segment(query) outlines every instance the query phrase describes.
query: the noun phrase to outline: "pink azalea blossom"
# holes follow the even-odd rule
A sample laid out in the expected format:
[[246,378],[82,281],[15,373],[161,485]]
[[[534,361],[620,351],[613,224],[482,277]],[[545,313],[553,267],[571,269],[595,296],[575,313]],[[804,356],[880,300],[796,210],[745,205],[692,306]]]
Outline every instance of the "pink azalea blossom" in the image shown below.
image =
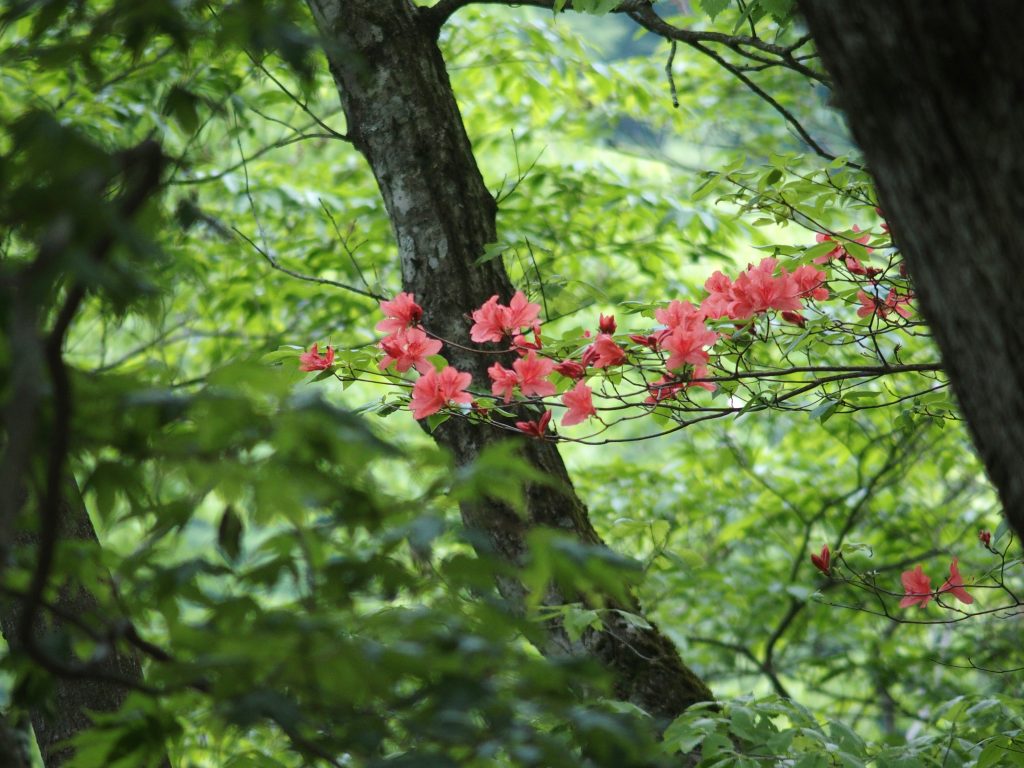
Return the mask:
[[906,593],[905,597],[899,602],[899,607],[904,608],[918,604],[922,607],[926,606],[934,597],[931,588],[931,579],[924,573],[921,565],[917,565],[913,571],[906,571],[901,574],[901,581]]
[[666,366],[670,371],[686,364],[701,365],[708,362],[708,353],[703,347],[714,345],[719,335],[707,328],[702,322],[694,324],[685,324],[677,326],[671,333],[662,339],[661,346],[670,353]]
[[792,274],[792,279],[795,283],[799,292],[799,296],[803,298],[812,298],[819,301],[829,299],[829,290],[823,286],[827,277],[826,273],[809,265],[800,265]]
[[388,368],[394,362],[397,372],[404,372],[413,367],[422,374],[427,373],[434,368],[427,357],[439,353],[443,344],[438,340],[429,338],[425,332],[417,328],[408,328],[385,338],[379,343],[379,347],[385,352],[385,356],[378,366],[382,370]]
[[308,352],[303,353],[299,358],[300,364],[299,370],[309,372],[328,369],[332,366],[335,355],[333,348],[327,345],[326,353],[322,355],[318,352],[318,346],[315,342]]
[[531,350],[526,356],[514,362],[513,367],[518,377],[518,383],[520,390],[524,396],[544,396],[556,394],[556,389],[553,383],[547,380],[554,368],[554,362],[546,358],[538,358],[535,351]]
[[547,410],[535,421],[517,421],[514,426],[521,432],[535,438],[542,439],[546,434],[548,425],[552,417],[552,412]]
[[756,268],[749,268],[740,274],[734,282],[731,293],[732,299],[728,306],[728,316],[733,319],[744,319],[769,309],[797,311],[803,308],[799,298],[800,289],[784,267],[778,277],[772,276],[777,260],[767,257]]
[[[538,326],[537,319],[540,309],[538,304],[530,303],[522,291],[516,291],[508,307],[499,303],[498,296],[494,295],[478,309],[472,312],[473,325],[471,329],[471,339],[476,342],[484,342],[488,341],[501,342],[505,337],[515,335],[524,327],[534,328],[536,336]],[[539,348],[539,335],[537,335],[537,348]]]
[[473,400],[472,395],[464,391],[471,384],[472,378],[469,373],[460,372],[449,365],[439,372],[433,369],[419,378],[414,385],[410,405],[414,418],[418,420],[436,413],[451,403],[469,404]]
[[498,295],[494,295],[478,309],[472,312],[473,325],[471,329],[471,339],[475,342],[501,342],[505,335],[505,330],[509,325],[509,309],[498,302]]
[[[599,368],[621,365],[626,361],[626,354],[624,350],[616,344],[610,335],[602,333],[598,335],[594,342],[590,345],[589,350],[593,350],[593,366]],[[585,352],[584,357],[584,362],[588,358]]]
[[958,558],[954,557],[950,565],[950,576],[937,591],[941,594],[949,593],[965,604],[970,604],[974,602],[974,598],[966,590],[960,573],[958,567]]
[[705,313],[687,301],[672,300],[667,308],[660,308],[655,311],[655,319],[666,326],[669,330],[673,330],[680,326],[693,327],[702,323],[705,317]]
[[616,332],[617,326],[614,315],[605,316],[602,313],[599,317],[599,329],[601,333],[612,335]]
[[[852,272],[851,261],[861,269],[864,269],[860,262],[848,252],[841,242],[836,241],[832,236],[819,233],[815,235],[818,243],[830,242],[836,246],[833,249],[824,255],[816,257],[813,261],[819,264],[829,262],[835,259],[843,259]],[[870,240],[870,234],[866,233],[859,238],[849,238],[854,242],[864,245]],[[852,232],[860,232],[859,226],[853,225]],[[866,248],[866,252],[870,253],[874,249]]]
[[510,302],[508,310],[508,330],[517,330],[526,327],[535,327],[540,308],[540,304],[530,303],[522,291],[517,291]]
[[713,392],[716,386],[713,382],[699,380],[709,378],[709,373],[706,367],[697,365],[692,370],[689,376],[681,377],[663,376],[646,386],[650,393],[644,402],[648,404],[656,404],[675,396],[681,391],[690,387],[699,387]]
[[542,342],[541,329],[540,324],[535,322],[532,328],[534,338],[534,342],[527,341],[525,335],[518,333],[513,337],[513,345],[520,355],[525,355],[528,350],[541,350],[543,346]]
[[422,318],[423,310],[414,300],[414,294],[401,292],[392,301],[380,301],[380,308],[387,318],[376,325],[376,329],[388,334],[394,334],[418,324]]
[[732,300],[732,281],[720,271],[715,271],[705,282],[704,287],[710,294],[701,304],[701,309],[708,317],[717,318],[728,315],[728,305]]
[[592,390],[583,381],[579,381],[572,390],[566,391],[562,397],[562,402],[568,409],[561,422],[562,426],[569,426],[577,424],[592,416],[596,416],[596,410],[592,401]]
[[662,376],[657,380],[648,384],[649,396],[643,401],[647,404],[656,404],[673,397],[686,387],[685,381]]
[[509,403],[512,399],[513,391],[518,382],[518,377],[515,371],[504,368],[500,363],[494,363],[488,370],[488,374],[492,381],[492,393],[496,396],[502,397],[505,403]]
[[893,312],[905,318],[909,318],[913,311],[910,305],[913,295],[909,294],[900,294],[891,289],[884,300],[863,291],[858,291],[857,298],[861,305],[856,312],[859,317],[867,317],[875,315],[884,320]]

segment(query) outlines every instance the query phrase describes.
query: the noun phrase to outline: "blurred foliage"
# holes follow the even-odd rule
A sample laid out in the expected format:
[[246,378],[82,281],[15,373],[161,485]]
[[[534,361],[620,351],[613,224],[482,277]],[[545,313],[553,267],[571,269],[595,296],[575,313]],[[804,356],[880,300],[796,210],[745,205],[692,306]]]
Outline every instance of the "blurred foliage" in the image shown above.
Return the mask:
[[[127,646],[117,628],[132,625],[145,640],[145,687],[77,739],[76,768],[156,765],[166,753],[174,766],[612,766],[680,764],[680,750],[711,766],[988,766],[1021,764],[1020,674],[982,672],[1019,667],[1017,618],[994,614],[955,624],[903,624],[871,614],[870,601],[814,572],[806,556],[825,542],[898,591],[898,572],[920,561],[940,570],[953,553],[972,576],[992,565],[974,535],[999,523],[998,509],[951,402],[913,398],[893,408],[852,408],[831,418],[768,411],[688,429],[656,442],[566,447],[575,483],[616,558],[542,531],[536,536],[527,581],[569,580],[577,592],[636,582],[648,613],[727,703],[720,711],[694,708],[659,736],[642,713],[613,700],[603,671],[580,661],[544,659],[533,647],[543,617],[514,614],[496,595],[497,563],[474,555],[454,502],[483,493],[500,467],[511,495],[528,476],[510,451],[499,450],[459,473],[405,417],[383,420],[382,394],[369,385],[313,386],[295,370],[296,351],[319,339],[352,349],[373,343],[373,298],[401,287],[390,227],[366,163],[343,141],[344,119],[302,3],[45,0],[7,3],[0,17],[0,207],[5,334],[0,345],[0,381],[7,412],[35,341],[16,331],[13,286],[27,287],[42,331],[78,284],[89,292],[64,345],[75,407],[69,424],[54,423],[49,379],[33,380],[40,406],[30,468],[38,478],[51,432],[68,428],[70,461],[103,547],[61,541],[49,592],[69,582],[90,587],[100,606],[53,641],[86,661]],[[773,254],[801,257],[821,231],[872,225],[871,184],[863,172],[809,155],[776,113],[712,60],[681,49],[675,60],[676,110],[663,72],[669,48],[615,15],[563,16],[527,9],[468,7],[454,16],[440,39],[487,184],[500,201],[498,252],[514,277],[564,329],[594,326],[599,310],[628,315],[670,298],[696,297],[707,274]],[[854,152],[820,88],[783,69],[769,69],[757,81],[840,156]],[[702,2],[678,24],[792,40],[788,1]],[[167,156],[166,184],[139,214],[126,220],[116,209],[126,153],[150,138]],[[49,706],[52,674],[17,653],[0,657],[2,704],[12,710]],[[0,576],[7,597],[26,588],[35,552],[22,547]],[[571,633],[601,621],[600,610],[559,609]],[[904,359],[935,359],[923,332],[901,342]],[[833,348],[828,360],[861,362],[872,350]],[[90,258],[104,238],[113,238],[107,259]],[[55,254],[41,271],[28,268],[43,253]]]

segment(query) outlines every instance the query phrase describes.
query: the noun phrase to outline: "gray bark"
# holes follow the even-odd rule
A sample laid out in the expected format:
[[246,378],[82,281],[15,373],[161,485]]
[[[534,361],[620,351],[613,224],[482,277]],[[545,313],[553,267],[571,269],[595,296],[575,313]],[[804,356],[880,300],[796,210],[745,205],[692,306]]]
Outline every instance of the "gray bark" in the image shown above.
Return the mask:
[[877,183],[881,203],[918,289],[921,309],[932,328],[957,397],[988,474],[997,489],[1007,518],[1018,535],[1024,537],[1024,298],[1024,66],[1018,33],[1024,21],[1024,5],[1017,0],[968,3],[946,0],[927,2],[891,2],[887,0],[803,0],[799,1],[824,63],[834,79],[835,92]]
[[[468,313],[496,293],[506,302],[514,291],[500,259],[476,265],[486,243],[495,241],[497,207],[477,167],[435,38],[437,29],[407,0],[308,0],[324,39],[327,56],[347,119],[347,132],[374,172],[396,235],[405,291],[413,292],[424,309],[424,326],[439,336],[470,347]],[[557,621],[548,625],[547,653],[591,654],[613,672],[618,696],[661,718],[673,718],[691,704],[712,699],[712,692],[681,660],[673,643],[656,629],[644,630],[630,625],[614,613],[605,613],[606,630],[588,632],[580,643],[572,643]],[[527,514],[522,518],[509,506],[490,501],[463,504],[461,511],[465,524],[485,541],[477,548],[520,564],[526,553],[526,535],[537,525],[566,531],[587,544],[602,546],[553,442],[523,439],[521,449],[526,459],[561,487],[532,486],[527,489]],[[452,451],[459,465],[471,463],[490,444],[507,437],[507,432],[469,424],[455,417],[434,433],[440,443]],[[495,359],[448,345],[443,353],[454,367],[472,373],[476,389],[489,389],[486,369]],[[513,604],[522,600],[522,586],[516,581],[503,581],[498,587]],[[561,594],[553,587],[545,601],[552,604],[577,601],[581,596]],[[639,614],[641,606],[633,599],[621,608]]]

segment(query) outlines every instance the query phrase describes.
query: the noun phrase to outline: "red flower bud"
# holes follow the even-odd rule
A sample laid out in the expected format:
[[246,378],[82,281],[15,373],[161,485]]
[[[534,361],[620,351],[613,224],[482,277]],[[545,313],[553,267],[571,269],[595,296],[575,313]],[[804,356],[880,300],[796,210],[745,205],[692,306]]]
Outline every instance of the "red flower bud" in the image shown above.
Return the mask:
[[553,416],[551,410],[547,410],[541,415],[537,421],[519,421],[514,424],[518,430],[531,437],[540,439],[544,437],[546,433],[548,424]]
[[614,315],[605,316],[602,313],[599,317],[599,332],[611,335],[615,333],[617,326]]
[[659,344],[659,337],[657,334],[647,335],[640,335],[630,334],[629,339],[635,343],[656,350]]
[[781,315],[782,319],[788,322],[803,328],[806,324],[806,319],[798,312],[786,310],[782,312]]
[[571,360],[566,360],[554,366],[554,370],[565,377],[577,380],[582,378],[586,375],[586,370],[583,365]]
[[991,546],[991,532],[983,529],[979,530],[978,537],[979,541],[987,548]]
[[823,547],[819,555],[811,554],[810,558],[813,565],[825,574],[828,575],[830,571],[830,550],[826,543]]

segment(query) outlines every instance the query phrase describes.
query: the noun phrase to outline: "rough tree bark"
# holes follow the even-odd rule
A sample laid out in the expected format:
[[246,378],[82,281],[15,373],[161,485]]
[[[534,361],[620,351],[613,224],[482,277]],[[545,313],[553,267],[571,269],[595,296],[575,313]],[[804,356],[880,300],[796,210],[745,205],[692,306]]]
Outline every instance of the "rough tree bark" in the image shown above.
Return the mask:
[[1024,539],[1024,326],[1020,316],[1024,278],[1024,68],[1018,36],[1024,20],[1024,4],[1014,0],[975,4],[946,0],[923,3],[876,0],[800,0],[800,4],[825,65],[834,78],[835,93],[878,186],[880,201],[912,274],[924,314],[934,332],[946,368],[977,447],[1014,531]]
[[[467,314],[496,293],[506,302],[514,290],[499,259],[476,265],[486,243],[496,241],[496,203],[484,184],[474,158],[436,40],[436,29],[409,0],[308,0],[324,39],[328,62],[338,87],[351,141],[366,158],[378,182],[396,236],[405,290],[414,293],[424,308],[424,323],[433,334],[469,346]],[[661,718],[673,718],[691,704],[713,698],[707,686],[683,663],[673,643],[656,629],[639,629],[609,611],[604,631],[588,631],[580,643],[572,643],[558,622],[549,624],[546,653],[590,654],[613,673],[618,696]],[[561,489],[538,485],[527,488],[527,515],[521,518],[508,506],[494,502],[466,503],[461,510],[465,524],[488,542],[484,548],[516,564],[526,555],[526,536],[533,527],[546,526],[573,534],[587,544],[602,545],[584,505],[575,492],[555,444],[524,439],[521,452],[532,465],[560,484]],[[488,446],[508,434],[451,418],[436,431],[437,440],[452,451],[459,465],[471,462]],[[451,364],[472,374],[477,389],[487,389],[486,368],[494,359],[447,344],[444,353]],[[518,604],[524,591],[518,582],[504,581],[498,586],[506,598]],[[547,603],[567,603],[581,598],[550,591]],[[620,608],[639,613],[641,607],[633,600]]]

